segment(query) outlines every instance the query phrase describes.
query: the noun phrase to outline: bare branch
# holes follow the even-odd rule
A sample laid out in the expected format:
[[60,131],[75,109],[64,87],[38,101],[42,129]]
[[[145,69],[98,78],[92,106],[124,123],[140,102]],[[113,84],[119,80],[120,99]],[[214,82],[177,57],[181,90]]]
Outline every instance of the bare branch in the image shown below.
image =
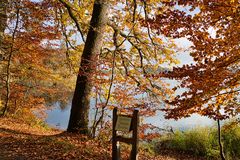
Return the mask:
[[136,0],[133,0],[134,5],[133,12],[133,18],[132,22],[134,23],[135,22],[135,18],[136,14],[137,4]]
[[63,0],[59,0],[64,6],[67,10],[69,15],[74,22],[79,32],[84,43],[86,42],[86,41],[84,37],[83,33],[80,27],[80,24],[79,24],[77,19],[73,13],[70,5],[68,4]]

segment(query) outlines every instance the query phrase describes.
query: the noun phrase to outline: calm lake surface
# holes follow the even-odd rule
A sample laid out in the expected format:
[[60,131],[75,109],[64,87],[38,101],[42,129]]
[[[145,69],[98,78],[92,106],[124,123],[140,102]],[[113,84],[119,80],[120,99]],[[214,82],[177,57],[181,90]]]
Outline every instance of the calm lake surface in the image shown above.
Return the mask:
[[[180,129],[182,130],[192,128],[198,126],[211,126],[215,125],[215,121],[212,120],[206,117],[203,117],[196,114],[188,118],[184,118],[177,121],[173,120],[167,120],[164,118],[164,114],[163,112],[159,112],[156,116],[147,118],[145,118],[144,123],[150,123],[156,126],[163,128],[170,126],[171,126],[175,129]],[[57,102],[52,109],[46,111],[48,115],[48,116],[45,122],[51,126],[61,129],[65,130],[67,127],[70,114],[70,112],[71,104],[68,105],[63,109],[62,110]],[[91,110],[89,116],[91,122],[91,117],[94,117],[94,110]],[[111,112],[110,115],[111,117]]]

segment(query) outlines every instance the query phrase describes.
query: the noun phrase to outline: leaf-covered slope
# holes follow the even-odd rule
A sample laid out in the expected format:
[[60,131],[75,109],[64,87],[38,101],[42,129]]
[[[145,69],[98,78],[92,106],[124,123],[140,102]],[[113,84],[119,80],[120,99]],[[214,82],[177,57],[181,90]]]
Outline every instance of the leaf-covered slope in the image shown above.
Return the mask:
[[[62,131],[54,129],[45,128],[37,126],[32,126],[22,121],[14,119],[6,118],[0,118],[0,159],[7,160],[19,159],[24,160],[29,160],[27,159],[36,160],[53,159],[55,160],[62,159],[95,160],[106,160],[111,159],[111,141],[106,140],[102,139],[97,140],[88,138],[84,136],[78,134],[66,133]],[[187,155],[177,155],[171,152],[169,154],[162,156],[152,156],[146,150],[140,149],[139,160],[163,160],[186,159],[196,159],[191,156]],[[129,147],[122,147],[121,153],[122,155],[122,159],[128,159]]]

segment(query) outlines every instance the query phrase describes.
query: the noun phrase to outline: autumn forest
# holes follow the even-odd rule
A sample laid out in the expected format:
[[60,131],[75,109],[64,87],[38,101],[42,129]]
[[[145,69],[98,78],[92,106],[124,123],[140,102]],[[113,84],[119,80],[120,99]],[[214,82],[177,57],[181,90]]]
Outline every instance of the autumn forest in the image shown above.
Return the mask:
[[[103,160],[107,159],[156,160],[193,159],[202,160],[207,159],[240,160],[240,18],[240,0],[234,0],[0,0],[0,159],[7,160],[58,159]],[[211,126],[203,126],[199,123],[193,128],[189,127],[184,129],[169,126],[155,125],[162,120],[157,116],[161,113],[164,117],[165,121],[172,120],[178,121],[194,115],[201,117],[206,117],[214,122]],[[46,119],[49,115],[47,111],[53,109],[57,102],[62,109],[69,105],[70,109],[68,124],[64,131],[47,123]],[[114,158],[115,149],[114,145],[115,141],[114,137],[116,133],[128,137],[133,134],[134,138],[118,138],[122,142],[116,147],[119,158]],[[127,120],[137,109],[138,118],[131,118],[128,125]],[[147,123],[146,118],[156,117],[153,124]],[[117,110],[119,119],[115,121],[112,114]],[[119,125],[124,125],[122,130],[118,130]],[[120,116],[125,117],[124,121],[120,120]],[[134,157],[135,149],[138,156]]]

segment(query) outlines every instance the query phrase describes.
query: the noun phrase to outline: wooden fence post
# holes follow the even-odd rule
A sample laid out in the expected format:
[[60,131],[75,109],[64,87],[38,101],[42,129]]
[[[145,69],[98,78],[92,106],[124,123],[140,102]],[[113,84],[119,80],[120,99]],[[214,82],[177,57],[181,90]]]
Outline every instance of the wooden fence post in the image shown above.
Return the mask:
[[139,112],[138,110],[134,110],[132,121],[132,125],[133,123],[132,128],[133,126],[132,130],[133,128],[132,136],[133,140],[132,144],[131,159],[132,160],[137,160],[138,150],[137,152],[138,146],[138,131],[139,119],[138,112]]
[[[118,115],[117,112],[118,112],[116,107],[113,111],[112,138],[112,160],[120,160],[120,147],[119,142],[122,142],[133,145],[132,146],[132,148],[130,156],[130,160],[137,160],[138,158],[138,131],[139,121],[139,117],[138,113],[140,112],[136,109],[134,111],[132,116],[126,115]],[[132,131],[132,137],[130,138],[125,138],[127,137],[117,135],[117,131]]]
[[117,156],[118,158],[117,149],[117,145],[116,132],[115,128],[117,120],[117,108],[114,108],[113,113],[113,117],[112,128],[113,126],[112,131],[112,160],[116,160],[118,159]]

